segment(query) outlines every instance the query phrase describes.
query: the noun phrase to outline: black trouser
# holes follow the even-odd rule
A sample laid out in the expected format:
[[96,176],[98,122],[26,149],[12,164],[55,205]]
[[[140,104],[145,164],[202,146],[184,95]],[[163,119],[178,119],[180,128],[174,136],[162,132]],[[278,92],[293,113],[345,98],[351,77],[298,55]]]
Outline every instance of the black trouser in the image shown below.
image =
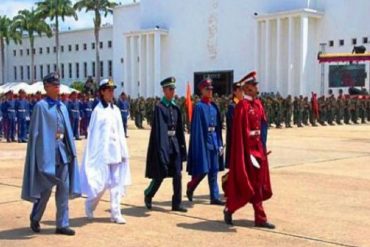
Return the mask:
[[[176,155],[170,155],[170,164],[169,169],[174,169],[173,172],[173,187],[172,206],[175,207],[180,206],[182,201],[182,181],[181,168],[181,164],[180,155],[174,154]],[[151,182],[148,187],[144,192],[145,196],[152,198],[153,198],[159,189],[164,179],[165,178],[156,178],[151,180]]]

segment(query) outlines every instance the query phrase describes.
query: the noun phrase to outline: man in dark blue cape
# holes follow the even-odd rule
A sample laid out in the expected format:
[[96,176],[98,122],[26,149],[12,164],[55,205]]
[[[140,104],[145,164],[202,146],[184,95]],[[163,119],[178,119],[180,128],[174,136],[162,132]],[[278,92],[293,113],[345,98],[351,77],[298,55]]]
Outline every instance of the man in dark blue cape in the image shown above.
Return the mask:
[[40,232],[40,221],[45,210],[54,185],[56,185],[56,202],[57,212],[56,216],[57,234],[72,235],[76,234],[69,226],[69,214],[68,201],[69,197],[74,198],[80,196],[80,186],[76,152],[67,108],[58,99],[60,81],[57,73],[48,74],[44,79],[44,86],[47,93],[47,97],[39,102],[34,106],[30,124],[30,131],[26,157],[22,190],[22,199],[35,203],[30,217],[31,225],[31,229],[35,232]]
[[187,172],[192,176],[192,180],[187,184],[187,198],[192,202],[194,190],[208,173],[208,180],[210,191],[211,204],[217,205],[221,205],[225,204],[220,199],[219,190],[217,182],[217,178],[218,172],[224,170],[222,131],[222,127],[220,117],[220,113],[216,104],[211,101],[213,88],[211,79],[206,79],[200,83],[199,88],[202,94],[202,100],[197,103],[193,112],[191,127],[189,150],[187,168]]
[[155,195],[164,179],[167,177],[173,177],[173,187],[174,193],[172,199],[172,211],[187,212],[187,209],[181,206],[182,200],[182,162],[186,161],[186,145],[180,109],[176,104],[174,100],[175,86],[176,78],[171,77],[162,81],[161,85],[163,89],[164,95],[161,101],[155,106],[154,115],[148,150],[146,168],[146,177],[152,179],[151,183],[145,191],[145,204],[148,209],[152,209],[152,199]]

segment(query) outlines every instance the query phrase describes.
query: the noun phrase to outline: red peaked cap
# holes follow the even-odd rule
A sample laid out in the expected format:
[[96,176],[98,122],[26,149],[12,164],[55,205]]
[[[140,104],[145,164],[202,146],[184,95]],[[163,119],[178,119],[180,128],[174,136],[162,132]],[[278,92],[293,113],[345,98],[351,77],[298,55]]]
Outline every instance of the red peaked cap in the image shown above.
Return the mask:
[[241,79],[240,82],[242,84],[258,84],[257,80],[256,82],[256,77],[257,73],[254,71],[252,72],[251,72]]
[[200,91],[204,89],[204,88],[213,89],[212,82],[213,82],[212,79],[205,79],[203,80],[199,83],[198,88]]

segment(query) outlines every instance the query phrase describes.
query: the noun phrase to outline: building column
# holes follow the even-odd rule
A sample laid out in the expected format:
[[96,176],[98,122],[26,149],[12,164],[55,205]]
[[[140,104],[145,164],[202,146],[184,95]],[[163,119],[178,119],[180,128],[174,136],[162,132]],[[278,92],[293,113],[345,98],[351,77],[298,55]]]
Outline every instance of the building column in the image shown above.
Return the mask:
[[260,44],[261,40],[260,35],[261,23],[258,19],[257,21],[257,24],[255,36],[256,37],[255,52],[255,70],[259,73],[261,72],[260,59]]
[[155,96],[159,96],[160,94],[159,85],[161,74],[161,35],[159,32],[155,32],[154,35],[154,90],[155,88],[154,92]]
[[293,87],[293,45],[293,22],[293,17],[290,16],[288,20],[288,77],[287,94],[293,95],[292,89]]
[[141,96],[146,96],[144,95],[145,89],[145,84],[143,78],[143,65],[144,59],[142,46],[143,44],[143,35],[139,34],[138,41],[138,49],[139,53],[137,57],[138,73],[138,94]]
[[151,79],[151,61],[150,38],[150,34],[146,34],[146,77],[145,81],[146,87],[146,97],[151,97],[153,93],[152,85],[153,83]]
[[131,90],[129,79],[130,68],[129,67],[129,60],[130,44],[130,40],[131,40],[129,36],[124,36],[125,40],[125,48],[126,48],[124,52],[124,85],[123,89],[126,93],[130,94],[132,93]]
[[271,82],[270,81],[270,54],[270,21],[268,18],[265,23],[265,58],[264,79],[263,83],[265,86],[265,91],[269,92],[271,88],[270,87]]
[[300,95],[305,93],[305,89],[304,86],[306,82],[307,84],[306,79],[307,79],[305,75],[308,52],[308,36],[309,20],[308,16],[304,15],[300,17],[301,24],[300,28],[301,34],[300,33],[301,41],[301,45],[300,64],[300,68],[299,91]]
[[281,73],[280,69],[281,61],[281,20],[278,16],[277,20],[276,31],[277,46],[276,47],[277,51],[276,62],[276,88],[279,93],[282,93],[281,80]]

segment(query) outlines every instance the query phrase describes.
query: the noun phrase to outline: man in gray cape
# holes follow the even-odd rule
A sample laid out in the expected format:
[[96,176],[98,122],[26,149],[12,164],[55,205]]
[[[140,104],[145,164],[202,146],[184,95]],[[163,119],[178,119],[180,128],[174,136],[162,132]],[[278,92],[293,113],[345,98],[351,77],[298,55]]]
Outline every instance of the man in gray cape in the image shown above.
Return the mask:
[[40,221],[45,210],[48,201],[52,191],[52,187],[56,184],[56,206],[57,210],[56,217],[56,234],[73,235],[76,233],[69,227],[69,211],[68,204],[69,196],[73,198],[80,196],[80,185],[75,145],[74,144],[68,113],[66,106],[58,100],[60,86],[59,75],[56,73],[52,73],[43,78],[44,86],[47,96],[45,99],[39,101],[34,107],[29,129],[30,129],[25,163],[24,176],[22,190],[22,199],[33,202],[34,203],[30,218],[30,227],[36,233],[40,232]]

